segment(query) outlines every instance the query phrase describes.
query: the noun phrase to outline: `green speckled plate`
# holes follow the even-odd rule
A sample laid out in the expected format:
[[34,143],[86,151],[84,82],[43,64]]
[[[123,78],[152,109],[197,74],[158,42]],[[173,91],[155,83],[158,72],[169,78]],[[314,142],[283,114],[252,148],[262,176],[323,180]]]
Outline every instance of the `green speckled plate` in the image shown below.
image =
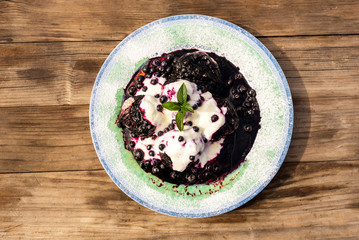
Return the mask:
[[[94,145],[99,158],[105,170],[118,187],[134,200],[151,209],[172,216],[192,218],[208,217],[224,213],[239,207],[254,197],[267,185],[277,172],[283,161],[287,152],[291,138],[293,123],[293,111],[291,95],[286,79],[279,65],[269,51],[253,36],[238,26],[217,18],[199,15],[180,15],[166,18],[153,22],[135,31],[122,41],[111,53],[100,70],[93,88],[90,107],[90,126]],[[144,172],[133,158],[131,153],[125,149],[121,131],[115,124],[116,117],[119,112],[123,99],[123,89],[127,84],[138,67],[146,60],[164,53],[184,48],[194,48],[215,53],[226,58],[239,67],[249,83],[257,92],[257,98],[261,111],[261,126],[252,149],[243,163],[220,183],[215,183],[208,185],[178,186],[162,181],[151,174]]]

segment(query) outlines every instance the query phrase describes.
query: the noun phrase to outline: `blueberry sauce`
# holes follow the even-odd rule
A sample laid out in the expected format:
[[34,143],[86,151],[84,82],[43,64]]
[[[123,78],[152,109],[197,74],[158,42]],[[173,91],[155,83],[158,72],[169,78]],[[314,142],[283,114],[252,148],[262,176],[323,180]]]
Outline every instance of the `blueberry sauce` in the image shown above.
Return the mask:
[[[246,80],[237,67],[225,58],[210,52],[205,52],[194,49],[183,49],[152,58],[145,62],[136,72],[125,89],[125,98],[119,114],[116,123],[123,130],[126,149],[131,151],[135,159],[143,170],[171,183],[189,185],[210,183],[221,179],[237,168],[251,150],[260,126],[260,111],[256,96],[256,91],[250,87]],[[191,91],[186,98],[196,112],[186,118],[184,124],[185,129],[181,133],[177,128],[175,120],[175,111],[173,116],[160,105],[168,101],[176,101],[176,93],[175,84],[180,81],[185,81],[187,88]],[[178,165],[170,145],[184,149],[175,156],[183,156],[184,165]],[[153,110],[157,116],[171,116],[172,119],[157,120],[148,114],[152,114],[148,106],[155,103]],[[207,109],[216,109],[216,112],[205,114]],[[199,120],[194,117],[197,111],[198,118],[208,118]]]

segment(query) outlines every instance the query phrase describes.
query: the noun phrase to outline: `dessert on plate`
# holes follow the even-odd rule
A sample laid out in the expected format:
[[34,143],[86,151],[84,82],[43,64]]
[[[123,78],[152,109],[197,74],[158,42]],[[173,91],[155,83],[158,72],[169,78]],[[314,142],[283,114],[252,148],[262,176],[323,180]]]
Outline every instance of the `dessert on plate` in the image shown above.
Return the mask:
[[125,89],[124,101],[115,123],[122,129],[126,148],[131,151],[135,159],[144,171],[150,173],[167,182],[187,185],[211,183],[219,180],[238,167],[240,163],[244,161],[254,142],[260,125],[260,111],[256,97],[256,91],[250,87],[246,80],[237,67],[225,58],[211,52],[206,52],[195,49],[183,49],[164,54],[147,60],[135,73]]

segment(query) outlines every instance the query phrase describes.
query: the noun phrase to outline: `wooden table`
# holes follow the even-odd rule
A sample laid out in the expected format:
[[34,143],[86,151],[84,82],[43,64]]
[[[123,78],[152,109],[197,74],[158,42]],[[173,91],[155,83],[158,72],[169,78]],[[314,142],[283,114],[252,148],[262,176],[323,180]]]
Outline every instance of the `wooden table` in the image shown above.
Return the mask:
[[[321,0],[225,1],[166,1],[79,1],[54,0],[50,1],[2,0],[0,4],[0,239],[11,239],[228,239],[359,239],[359,2],[354,0],[340,1]],[[92,86],[102,64],[113,48],[126,36],[138,28],[159,18],[188,13],[203,14],[221,18],[243,27],[262,41],[278,60],[288,80],[294,100],[295,122],[292,142],[286,159],[277,175],[264,191],[244,206],[223,215],[204,219],[184,219],[166,216],[148,209],[130,199],[112,182],[103,169],[94,150],[89,130],[88,111]]]

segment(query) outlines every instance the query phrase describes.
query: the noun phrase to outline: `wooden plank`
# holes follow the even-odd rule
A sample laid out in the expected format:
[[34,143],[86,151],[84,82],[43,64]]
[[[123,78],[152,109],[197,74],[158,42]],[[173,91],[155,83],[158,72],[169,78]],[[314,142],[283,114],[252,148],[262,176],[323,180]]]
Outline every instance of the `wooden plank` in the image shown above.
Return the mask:
[[194,239],[240,239],[244,238],[257,239],[354,239],[359,237],[359,207],[358,203],[359,191],[359,161],[347,161],[345,162],[293,163],[285,163],[273,181],[254,199],[242,207],[220,216],[202,219],[185,219],[166,216],[145,208],[129,198],[113,184],[104,171],[91,171],[67,172],[11,174],[2,174],[0,184],[0,236],[4,239],[35,238],[56,239],[70,238],[75,239],[89,238],[108,239]]
[[[108,55],[119,42],[71,43],[60,43],[46,44],[42,43],[32,44],[0,44],[0,84],[0,107],[17,106],[48,105],[89,104],[91,91],[98,72]],[[260,38],[263,42],[272,52],[277,59],[288,79],[294,99],[300,99],[301,102],[305,101],[309,104],[315,104],[316,98],[359,98],[359,60],[359,36],[334,36],[326,37]]]
[[74,170],[84,169],[88,170],[93,169],[101,169],[102,167],[98,159],[93,146],[88,121],[88,105],[82,105],[78,106],[46,107],[24,107],[4,108],[0,110],[0,172],[16,172],[49,171]]
[[264,1],[223,1],[219,0],[208,2],[203,0],[195,1],[186,0],[176,1],[167,1],[163,0],[150,2],[142,0],[134,2],[129,0],[121,1],[108,1],[104,3],[100,0],[88,2],[84,1],[44,1],[38,2],[26,1],[0,1],[0,42],[64,41],[120,40],[135,30],[148,23],[163,17],[181,14],[202,14],[222,18],[241,26],[257,36],[267,36],[349,34],[358,34],[359,19],[357,13],[359,6],[358,1],[341,1],[299,0],[295,1],[275,0],[270,2]]
[[80,104],[89,104],[92,88],[98,72],[101,66],[112,49],[117,45],[117,42],[79,43],[63,43],[38,44],[10,44],[0,45],[0,106],[18,106],[41,105],[57,105]]
[[[46,171],[79,170],[102,169],[94,150],[90,134],[88,119],[88,105],[69,106],[44,106],[0,108],[0,172],[21,172]],[[359,120],[357,116],[359,105],[357,99],[344,98],[339,101],[334,98],[327,99],[319,98],[309,106],[305,99],[294,99],[296,109],[293,139],[285,162],[331,161],[346,160],[359,160]]]

